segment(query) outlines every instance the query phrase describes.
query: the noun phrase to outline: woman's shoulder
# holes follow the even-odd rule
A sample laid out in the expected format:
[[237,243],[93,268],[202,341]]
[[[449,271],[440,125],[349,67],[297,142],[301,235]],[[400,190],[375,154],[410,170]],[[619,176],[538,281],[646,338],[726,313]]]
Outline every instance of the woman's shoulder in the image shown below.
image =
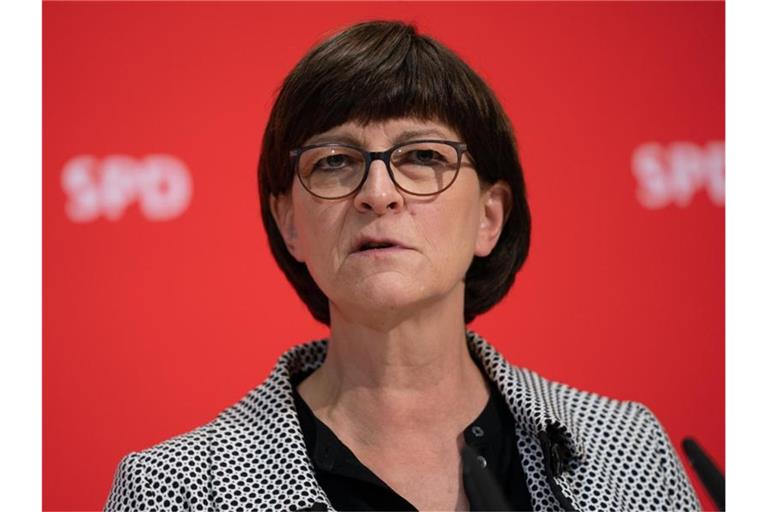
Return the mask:
[[205,504],[207,499],[206,486],[209,442],[214,421],[190,431],[173,437],[143,450],[131,452],[122,457],[116,470],[110,494],[105,507],[106,512],[145,509],[180,510],[179,504],[186,503],[191,499],[196,503]]
[[485,369],[487,374],[496,384],[509,405],[515,419],[523,428],[534,435],[554,429],[561,433],[572,453],[589,457],[609,457],[611,452],[621,448],[627,452],[644,451],[643,457],[661,457],[672,452],[668,435],[654,413],[645,405],[635,400],[619,399],[544,377],[535,371],[509,363],[501,353],[475,333],[470,333],[471,346]]
[[258,418],[269,412],[262,396],[269,385],[269,380],[265,382],[222,411],[212,420],[205,424],[141,450],[131,452],[122,457],[115,475],[114,487],[122,487],[129,488],[146,483],[164,482],[168,486],[175,487],[174,482],[184,482],[186,487],[197,477],[202,477],[207,475],[212,456],[223,451],[230,451],[255,429],[259,428]]
[[[667,432],[655,415],[647,406],[637,401],[618,399],[546,378],[531,370],[501,363],[497,383],[506,396],[515,419],[538,441],[543,442],[542,449],[547,449],[558,443],[565,447],[570,472],[564,473],[563,478],[574,486],[572,490],[592,481],[593,494],[573,492],[575,501],[599,499],[601,509],[621,509],[620,502],[635,503],[636,483],[641,480],[644,489],[660,493],[655,499],[659,508],[677,510],[699,510],[700,506]],[[607,489],[613,489],[612,493],[602,492]],[[524,445],[533,450],[530,442]]]
[[265,434],[273,434],[267,425],[249,422],[247,410],[256,415],[261,413],[250,408],[259,406],[253,401],[252,392],[237,403],[227,408],[209,423],[170,438],[147,448],[125,454],[117,466],[104,512],[143,510],[208,510],[213,504],[217,488],[221,497],[227,497],[226,492],[221,492],[229,483],[236,482],[240,488],[243,484],[243,479],[249,477],[263,479],[264,468],[256,462],[259,454],[268,450]]
[[597,426],[601,425],[612,418],[645,422],[656,422],[655,417],[646,406],[638,401],[614,398],[594,391],[584,389],[546,377],[536,371],[512,364],[497,350],[489,343],[471,330],[468,334],[470,344],[488,376],[499,388],[506,397],[511,407],[530,417],[557,417],[566,422],[593,423]]
[[647,439],[652,446],[667,445],[669,441],[666,431],[656,416],[646,404],[634,399],[622,399],[547,378],[532,370],[511,365],[510,371],[518,380],[514,401],[519,404],[530,414],[540,414],[556,420],[570,431],[585,445],[601,445],[607,440],[631,437]]
[[639,401],[632,399],[623,399],[610,396],[596,391],[584,389],[575,385],[546,377],[530,369],[512,366],[512,371],[517,374],[531,394],[548,403],[554,408],[575,418],[580,417],[597,420],[604,416],[619,416],[641,421],[658,421],[648,407]]
[[[107,512],[139,510],[208,510],[216,498],[235,506],[245,495],[250,506],[263,499],[272,500],[274,508],[289,510],[307,506],[311,499],[322,500],[321,493],[313,483],[311,464],[301,449],[302,440],[298,418],[293,407],[290,377],[295,372],[320,363],[324,354],[320,343],[312,342],[292,349],[281,357],[267,379],[208,423],[145,449],[126,454],[119,463],[105,508]],[[285,489],[284,482],[288,470],[294,484]],[[233,488],[244,495],[236,496],[230,492]]]

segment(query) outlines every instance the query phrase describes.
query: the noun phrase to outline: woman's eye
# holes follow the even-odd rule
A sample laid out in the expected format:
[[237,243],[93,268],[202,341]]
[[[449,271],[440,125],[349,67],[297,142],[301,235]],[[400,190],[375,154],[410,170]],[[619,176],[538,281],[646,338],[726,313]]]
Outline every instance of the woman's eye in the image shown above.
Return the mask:
[[347,163],[347,159],[346,155],[330,155],[330,156],[323,158],[316,164],[315,168],[326,169],[338,169],[344,167]]
[[436,161],[441,162],[445,160],[439,152],[432,150],[425,149],[421,150],[414,150],[409,152],[409,160],[414,163],[421,164],[430,164]]

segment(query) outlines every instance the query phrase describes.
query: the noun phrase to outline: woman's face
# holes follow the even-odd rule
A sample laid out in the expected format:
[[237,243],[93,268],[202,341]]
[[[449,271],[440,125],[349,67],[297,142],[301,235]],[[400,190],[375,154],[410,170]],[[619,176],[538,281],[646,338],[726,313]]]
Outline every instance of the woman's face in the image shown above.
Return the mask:
[[[424,197],[410,195],[398,189],[389,176],[382,160],[372,162],[367,179],[357,193],[344,199],[326,200],[311,195],[295,177],[289,194],[271,198],[271,208],[289,250],[295,259],[306,264],[311,275],[336,309],[346,316],[403,319],[420,308],[443,300],[463,300],[464,276],[474,256],[485,256],[491,252],[499,236],[511,199],[509,186],[502,182],[484,188],[466,155],[455,181],[448,189],[436,195]],[[362,126],[351,121],[310,138],[303,145],[325,142],[351,143],[371,151],[384,151],[401,141],[405,132],[411,132],[408,140],[433,139],[461,141],[460,136],[444,124],[405,118]],[[365,242],[385,242],[392,245],[381,249],[366,249]]]

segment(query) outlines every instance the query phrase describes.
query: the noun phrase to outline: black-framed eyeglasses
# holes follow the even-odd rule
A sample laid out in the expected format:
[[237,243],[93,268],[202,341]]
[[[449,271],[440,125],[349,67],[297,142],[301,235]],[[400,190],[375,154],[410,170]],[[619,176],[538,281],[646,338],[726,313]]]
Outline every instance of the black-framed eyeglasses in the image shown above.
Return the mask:
[[357,193],[367,178],[371,163],[376,160],[381,160],[385,163],[389,176],[398,189],[415,196],[429,196],[441,193],[453,184],[462,165],[462,155],[468,151],[466,143],[444,140],[417,140],[398,144],[385,151],[375,152],[351,145],[335,143],[308,145],[289,152],[295,172],[304,188],[311,194],[321,199],[341,199]]

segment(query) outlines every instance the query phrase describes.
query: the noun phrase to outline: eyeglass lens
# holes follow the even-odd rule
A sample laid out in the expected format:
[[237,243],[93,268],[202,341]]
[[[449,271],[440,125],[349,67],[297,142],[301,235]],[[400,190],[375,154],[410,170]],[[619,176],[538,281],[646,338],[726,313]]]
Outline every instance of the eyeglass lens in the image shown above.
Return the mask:
[[[391,155],[390,166],[397,186],[407,192],[426,195],[440,192],[449,186],[453,181],[459,168],[459,157],[456,148],[448,144],[437,142],[415,142],[397,148]],[[343,197],[353,192],[361,183],[365,175],[365,155],[358,149],[340,146],[323,146],[303,151],[298,162],[298,174],[302,182],[312,193],[322,197],[333,198]]]

